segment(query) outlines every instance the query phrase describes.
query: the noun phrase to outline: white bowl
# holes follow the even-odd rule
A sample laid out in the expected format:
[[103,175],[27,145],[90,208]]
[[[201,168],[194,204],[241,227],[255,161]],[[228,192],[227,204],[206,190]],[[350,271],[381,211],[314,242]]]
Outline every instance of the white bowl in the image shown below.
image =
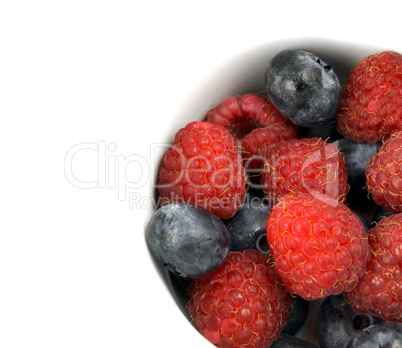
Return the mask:
[[[201,120],[209,109],[231,95],[241,94],[251,92],[265,92],[264,73],[267,64],[271,57],[283,49],[303,49],[313,52],[328,64],[332,66],[337,74],[343,87],[351,69],[359,60],[368,55],[390,49],[400,52],[401,48],[397,44],[393,47],[386,47],[379,45],[359,44],[338,40],[306,39],[299,40],[289,39],[285,40],[266,42],[256,47],[243,51],[213,68],[203,78],[196,88],[186,95],[173,114],[168,117],[168,127],[160,127],[153,138],[165,144],[172,142],[175,133],[189,122]],[[166,336],[163,340],[167,345],[172,344],[176,347],[212,347],[212,345],[195,330],[185,316],[186,311],[179,294],[175,289],[167,270],[163,269],[149,254],[149,260],[143,261],[152,263],[154,269],[148,277],[155,277],[152,282],[161,287],[158,297],[152,305],[159,309],[154,320],[154,325],[163,328],[163,332]],[[318,345],[314,335],[314,331],[309,330],[314,320],[320,301],[316,301],[311,307],[309,317],[304,327],[298,335]],[[149,209],[145,217],[144,226],[153,210]],[[155,193],[152,188],[148,194],[154,197]],[[154,180],[157,174],[153,172],[152,176]],[[161,152],[156,159],[160,160]]]

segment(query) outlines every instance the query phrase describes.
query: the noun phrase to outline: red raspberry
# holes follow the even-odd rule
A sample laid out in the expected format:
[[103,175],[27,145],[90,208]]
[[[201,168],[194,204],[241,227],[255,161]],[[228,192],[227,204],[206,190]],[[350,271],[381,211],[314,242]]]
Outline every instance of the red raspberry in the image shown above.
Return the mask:
[[309,300],[340,294],[344,291],[351,291],[357,284],[358,279],[364,275],[365,267],[369,257],[369,249],[366,232],[360,218],[343,204],[330,199],[320,199],[307,194],[291,194],[282,197],[272,209],[266,223],[267,239],[271,254],[275,261],[275,271],[282,280],[289,291]]
[[376,204],[385,208],[391,212],[402,212],[402,133],[401,131],[384,142],[378,153],[373,156],[366,170],[367,188]]
[[240,156],[235,146],[233,137],[222,127],[208,122],[193,122],[178,131],[170,149],[164,154],[159,172],[159,182],[158,189],[162,204],[173,202],[186,202],[199,205],[212,212],[223,219],[227,219],[235,215],[246,193],[246,180],[245,173]]
[[206,119],[208,121],[223,126],[231,133],[233,137],[239,141],[239,150],[242,154],[244,160],[249,162],[245,164],[246,168],[258,168],[264,161],[266,153],[270,146],[279,142],[284,139],[297,137],[297,127],[281,114],[273,105],[268,98],[257,94],[244,94],[246,95],[233,96],[226,99],[221,103],[207,112]]
[[373,54],[361,60],[352,70],[343,93],[343,102],[337,117],[338,131],[347,138],[362,142],[375,142],[391,134],[402,130],[402,56],[394,52],[389,51],[385,51],[379,54]]
[[226,260],[218,270],[202,279],[193,281],[188,288],[189,302],[187,308],[196,328],[211,342],[221,348],[251,347],[256,348],[268,347],[279,337],[280,333],[287,323],[291,302],[289,294],[268,263],[269,260],[267,256],[255,250],[247,249],[242,252],[231,252]]
[[350,303],[353,310],[358,313],[369,313],[375,316],[379,316],[385,320],[402,322],[402,213],[398,213],[381,219],[379,223],[369,231],[369,240],[371,251],[371,257],[368,263],[365,275],[351,292],[345,294],[345,299]]
[[276,145],[268,152],[267,159],[262,172],[261,183],[267,197],[273,205],[279,197],[291,193],[309,193],[315,195],[325,195],[329,197],[343,202],[349,189],[346,166],[344,159],[335,144],[324,142],[321,138],[317,138],[290,139],[282,142]]

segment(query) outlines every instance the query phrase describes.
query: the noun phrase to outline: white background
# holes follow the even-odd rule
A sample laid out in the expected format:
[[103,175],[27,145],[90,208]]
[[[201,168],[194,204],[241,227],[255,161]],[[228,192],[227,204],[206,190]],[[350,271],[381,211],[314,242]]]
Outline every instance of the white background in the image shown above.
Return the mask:
[[[301,2],[269,1],[87,1],[15,1],[2,1],[0,8],[0,203],[0,347],[121,347],[206,347],[211,346],[190,327],[172,299],[149,257],[144,238],[144,227],[150,212],[151,172],[145,164],[150,160],[150,144],[166,140],[180,121],[172,119],[176,109],[204,76],[233,55],[264,43],[285,38],[336,38],[360,44],[376,44],[393,48],[400,44],[400,12],[396,1]],[[129,192],[135,203],[132,207],[114,174],[114,163],[127,174],[125,179],[142,184]],[[72,181],[71,173],[82,182],[98,181],[96,188],[84,189]],[[92,147],[98,149],[79,152],[73,157],[75,146]],[[101,165],[107,156],[108,164]]]

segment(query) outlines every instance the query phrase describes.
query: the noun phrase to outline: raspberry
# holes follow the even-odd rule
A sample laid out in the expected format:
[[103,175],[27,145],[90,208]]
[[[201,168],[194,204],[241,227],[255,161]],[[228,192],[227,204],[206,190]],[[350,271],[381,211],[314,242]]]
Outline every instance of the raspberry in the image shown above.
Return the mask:
[[246,193],[246,178],[240,155],[235,147],[234,139],[223,127],[207,122],[191,122],[176,133],[174,141],[169,150],[165,152],[159,172],[159,183],[158,188],[162,205],[171,202],[186,202],[198,205],[214,213],[222,219],[231,218],[237,211]]
[[327,198],[321,199],[308,194],[290,194],[282,197],[272,209],[266,223],[267,239],[271,253],[275,261],[275,271],[282,280],[289,291],[308,300],[312,300],[352,290],[357,284],[358,279],[364,275],[365,266],[369,256],[369,249],[366,232],[359,217],[343,204]]
[[239,146],[239,150],[242,154],[244,160],[249,162],[244,166],[251,169],[259,168],[263,162],[267,151],[272,144],[276,144],[282,140],[297,137],[297,127],[282,115],[273,105],[268,98],[257,94],[244,94],[246,95],[233,96],[226,99],[221,103],[207,112],[206,116],[206,120],[213,123],[218,124],[226,128],[233,137],[238,140]]
[[371,251],[371,257],[367,265],[367,270],[364,276],[358,283],[355,289],[345,295],[345,299],[350,303],[353,310],[358,313],[369,313],[375,316],[379,316],[385,320],[402,322],[402,213],[398,213],[381,219],[379,223],[369,231],[369,240]]
[[389,51],[385,51],[379,54],[373,54],[361,60],[352,70],[342,94],[343,99],[341,108],[337,116],[338,130],[341,134],[348,138],[361,142],[375,142],[394,133],[402,130],[402,56],[394,52]]
[[264,168],[262,172],[261,182],[264,192],[273,205],[279,197],[291,193],[308,193],[316,195],[324,195],[343,202],[349,189],[347,173],[346,167],[344,159],[335,144],[325,142],[320,138],[289,139],[274,146],[268,153]]
[[202,279],[193,281],[188,288],[189,302],[187,308],[197,330],[211,342],[221,348],[251,347],[256,348],[269,347],[279,336],[286,324],[291,305],[291,300],[289,294],[268,263],[269,257],[255,250],[247,249],[242,252],[231,252],[226,260],[218,270]]
[[402,133],[401,131],[384,142],[377,153],[372,157],[366,170],[367,188],[376,204],[387,209],[390,212],[402,212]]

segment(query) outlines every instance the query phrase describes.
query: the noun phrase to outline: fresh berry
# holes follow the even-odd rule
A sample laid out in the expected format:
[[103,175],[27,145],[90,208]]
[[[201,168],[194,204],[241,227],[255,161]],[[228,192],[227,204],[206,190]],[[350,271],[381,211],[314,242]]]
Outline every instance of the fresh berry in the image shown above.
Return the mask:
[[231,251],[242,251],[246,249],[257,249],[257,243],[260,239],[259,237],[264,234],[266,235],[265,224],[270,212],[270,206],[266,204],[258,197],[254,197],[250,195],[246,195],[246,199],[235,215],[230,219],[224,221],[229,233],[231,242]]
[[379,149],[381,145],[380,143],[376,143],[358,142],[351,139],[343,138],[335,141],[334,143],[339,149],[342,154],[344,155],[345,163],[348,175],[348,181],[351,187],[356,188],[363,189],[366,185],[366,177],[365,173],[369,162]]
[[[175,296],[175,298],[181,308],[186,308],[186,306],[189,300],[187,292],[189,286],[193,280],[191,278],[187,278],[180,276],[179,276],[172,272],[167,272],[169,281],[169,285],[171,288]],[[183,313],[189,321],[191,321],[191,317],[189,316],[188,312],[184,310]]]
[[363,330],[372,325],[377,324],[383,321],[381,318],[372,316],[371,314],[359,314],[353,311],[348,303],[344,299],[342,294],[329,296],[324,300],[319,309],[316,321],[316,331],[318,340],[321,348],[342,348],[352,335]]
[[242,252],[231,252],[223,265],[212,274],[202,279],[194,281],[189,287],[188,291],[190,300],[188,304],[188,310],[193,320],[195,326],[204,337],[217,346],[223,348],[230,347],[234,348],[247,347],[253,347],[258,348],[269,347],[272,342],[279,337],[280,333],[286,324],[291,304],[290,296],[268,262],[268,257],[255,250],[246,250]]
[[351,209],[353,213],[357,216],[358,216],[362,223],[366,232],[368,232],[369,231],[371,227],[370,224],[365,216],[361,215],[363,214],[358,211],[354,211],[356,210]]
[[385,51],[379,54],[373,54],[361,60],[352,70],[342,94],[342,105],[337,116],[338,131],[346,137],[361,142],[376,142],[391,134],[402,130],[402,56],[394,52]]
[[192,204],[184,203],[172,203],[160,207],[151,217],[146,228],[146,240],[150,250],[157,260],[170,271],[182,277],[195,278],[200,278],[214,271],[224,262],[228,255],[230,250],[230,238],[227,229],[221,220],[217,216],[201,207]]
[[255,249],[266,255],[270,255],[270,251],[269,246],[267,242],[267,236],[266,231],[265,233],[260,235],[257,240]]
[[256,170],[260,167],[264,160],[267,151],[271,145],[279,142],[283,139],[287,139],[297,137],[297,127],[282,115],[273,105],[268,98],[258,94],[244,94],[246,95],[233,96],[228,98],[207,112],[206,121],[218,124],[227,129],[232,136],[239,141],[239,150],[244,158],[246,169]]
[[398,348],[402,347],[402,324],[393,322],[384,322],[371,326],[366,329],[355,334],[348,340],[343,348]]
[[334,200],[317,197],[307,194],[290,194],[282,197],[272,209],[266,225],[268,243],[270,247],[270,251],[275,261],[275,271],[282,280],[289,291],[308,300],[312,300],[338,294],[344,291],[351,291],[357,284],[358,279],[364,275],[366,263],[369,257],[369,249],[367,239],[367,234],[360,219],[345,205]]
[[159,194],[163,204],[182,201],[199,205],[214,213],[223,219],[228,219],[235,215],[246,193],[246,179],[241,157],[236,149],[233,137],[221,126],[207,122],[192,122],[177,132],[170,149],[164,154],[159,172]]
[[290,139],[282,142],[274,146],[269,152],[262,173],[261,182],[265,193],[272,203],[275,203],[278,198],[289,193],[307,193],[315,195],[323,195],[340,201],[344,200],[349,188],[345,163],[342,155],[334,143],[327,143],[320,138],[304,138],[302,139]]
[[378,206],[377,206],[372,217],[372,219],[371,224],[374,225],[378,224],[378,222],[383,218],[394,214],[396,213],[389,212],[386,208]]
[[285,327],[280,335],[287,334],[295,336],[301,329],[307,318],[308,313],[310,304],[310,302],[297,295],[292,295],[292,304],[288,320],[286,327]]
[[273,343],[270,348],[317,348],[317,346],[300,338],[287,334],[281,333],[281,336],[275,341]]
[[312,127],[298,127],[298,138],[307,138],[320,137],[325,141],[330,143],[342,138],[343,137],[337,130],[337,125],[335,121],[328,124],[319,125]]
[[[284,125],[291,125],[289,121],[277,111],[268,98],[258,94],[247,94],[229,97],[216,106],[209,110],[206,115],[206,121],[218,124],[227,129],[232,136],[238,140],[242,139],[251,132],[256,129],[266,127],[270,125],[276,125],[280,127]],[[292,128],[296,128],[294,125]]]
[[402,322],[402,213],[398,213],[384,218],[374,227],[368,233],[371,252],[371,256],[367,265],[367,269],[364,275],[359,281],[357,286],[350,292],[345,294],[345,298],[351,305],[353,310],[359,313],[369,313],[375,316],[379,316],[385,320]]
[[370,192],[375,203],[380,206],[384,207],[391,212],[402,212],[402,132],[399,133],[385,141],[378,152],[371,160],[366,170],[366,174],[368,191]]
[[312,53],[302,50],[284,50],[275,55],[268,64],[265,74],[265,78],[268,96],[276,108],[296,125],[306,127],[313,127],[322,124],[328,123],[335,118],[341,102],[341,88],[337,76],[332,68]]

